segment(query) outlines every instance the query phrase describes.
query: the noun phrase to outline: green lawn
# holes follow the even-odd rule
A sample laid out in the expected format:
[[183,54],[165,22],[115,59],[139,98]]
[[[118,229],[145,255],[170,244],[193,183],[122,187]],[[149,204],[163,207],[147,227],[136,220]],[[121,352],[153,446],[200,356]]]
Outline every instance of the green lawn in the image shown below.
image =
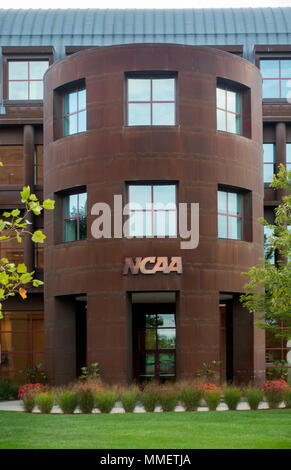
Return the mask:
[[0,449],[147,449],[286,449],[291,449],[291,409],[276,410],[209,412],[201,412],[121,414],[65,415],[59,414],[49,415],[33,414],[5,411],[0,412]]

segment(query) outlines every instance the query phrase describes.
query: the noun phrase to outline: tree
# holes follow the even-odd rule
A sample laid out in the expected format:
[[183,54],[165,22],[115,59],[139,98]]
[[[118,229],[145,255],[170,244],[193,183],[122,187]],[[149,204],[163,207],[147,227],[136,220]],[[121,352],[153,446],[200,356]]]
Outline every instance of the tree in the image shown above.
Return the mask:
[[[17,239],[18,243],[22,243],[24,234],[29,234],[33,243],[43,243],[46,237],[41,230],[37,230],[32,233],[29,230],[30,223],[27,217],[31,213],[38,216],[44,208],[48,210],[54,209],[54,205],[55,201],[47,199],[41,204],[35,194],[31,193],[29,186],[25,186],[21,193],[21,202],[25,204],[24,214],[18,208],[11,211],[4,211],[0,220],[0,242],[4,244],[6,240]],[[25,263],[13,264],[6,258],[0,258],[0,319],[3,319],[2,304],[8,297],[13,296],[17,293],[24,299],[27,297],[25,287],[30,284],[34,287],[39,287],[43,282],[34,278],[34,271],[28,272]]]
[[[273,180],[270,186],[275,189],[283,189],[286,195],[282,197],[282,203],[276,208],[274,224],[269,224],[264,218],[258,219],[261,224],[268,227],[272,230],[272,234],[268,238],[268,244],[271,249],[276,250],[280,258],[274,266],[266,259],[261,261],[262,265],[250,268],[249,272],[243,273],[249,280],[245,287],[245,294],[241,295],[240,299],[243,304],[251,313],[260,312],[264,312],[261,318],[256,321],[256,325],[273,333],[277,337],[284,337],[291,338],[291,171],[287,171],[281,163],[277,176],[274,175]],[[286,328],[280,329],[282,322]]]

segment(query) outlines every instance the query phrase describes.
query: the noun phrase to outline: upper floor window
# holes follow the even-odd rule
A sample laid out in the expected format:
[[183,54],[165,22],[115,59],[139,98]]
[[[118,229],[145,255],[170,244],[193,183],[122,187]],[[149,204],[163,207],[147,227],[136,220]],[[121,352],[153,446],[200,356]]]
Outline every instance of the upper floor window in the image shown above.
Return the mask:
[[232,133],[242,135],[242,105],[241,92],[237,90],[232,89],[222,85],[218,85],[216,91],[216,98],[217,100],[216,104],[217,112],[217,130],[224,131]]
[[218,190],[218,238],[222,238],[242,240],[243,214],[243,206],[242,201],[243,197],[240,193]]
[[133,236],[140,237],[145,236],[149,237],[156,236],[176,236],[177,232],[177,218],[176,195],[176,184],[128,184],[128,191],[129,213],[129,236]]
[[287,143],[286,146],[286,169],[289,171],[291,171],[291,144],[289,143]]
[[275,165],[276,159],[275,148],[275,144],[271,143],[264,143],[263,146],[264,169],[264,182],[268,183],[273,181],[273,176],[275,173]]
[[127,126],[171,125],[176,125],[176,79],[173,77],[165,77],[152,76],[148,77],[127,77]]
[[75,194],[71,194],[64,197],[64,242],[73,241],[86,239],[87,223],[87,216],[86,218],[87,210],[86,208],[87,204],[87,193],[85,192]]
[[279,60],[260,60],[260,69],[263,79],[263,98],[286,98],[287,94],[290,89],[288,86],[288,82],[291,78],[291,59],[287,59],[283,60],[277,59]]
[[80,86],[69,90],[64,93],[64,108],[63,112],[64,124],[64,136],[66,136],[86,131],[87,127],[86,120],[86,90],[84,86]]
[[40,61],[36,60],[35,61],[9,60],[8,65],[8,96],[9,100],[43,100],[43,76],[49,65],[49,61],[45,60]]

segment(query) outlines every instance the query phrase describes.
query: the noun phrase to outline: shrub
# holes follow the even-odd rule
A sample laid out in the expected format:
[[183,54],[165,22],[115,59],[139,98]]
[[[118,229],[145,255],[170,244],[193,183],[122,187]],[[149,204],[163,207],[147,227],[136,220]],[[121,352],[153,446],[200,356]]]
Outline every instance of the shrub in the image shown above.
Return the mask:
[[290,386],[284,390],[284,395],[283,397],[286,408],[291,408],[291,388]]
[[95,406],[98,408],[101,413],[110,413],[112,410],[117,400],[118,396],[116,392],[112,390],[101,390],[103,391],[99,391],[95,392],[94,397]]
[[45,414],[49,414],[50,413],[52,409],[54,404],[55,398],[54,394],[50,392],[42,392],[44,393],[37,394],[35,397],[35,402],[41,413]]
[[22,406],[23,406],[25,412],[30,413],[32,412],[35,406],[35,394],[30,392],[25,392],[22,398],[23,400]]
[[202,392],[200,388],[199,387],[195,387],[188,385],[190,386],[184,386],[181,390],[180,394],[180,398],[184,407],[187,411],[196,411],[199,405],[200,401],[202,397]]
[[63,390],[58,394],[56,399],[57,403],[61,409],[64,414],[73,414],[78,404],[78,400],[77,393],[73,390]]
[[237,407],[240,401],[241,395],[241,390],[237,387],[233,386],[229,386],[225,388],[224,393],[224,401],[230,410],[236,410]]
[[246,389],[245,393],[246,399],[251,410],[257,410],[260,403],[263,399],[263,393],[261,389],[253,387],[250,387]]
[[263,384],[262,389],[269,406],[269,408],[274,409],[278,408],[280,403],[283,401],[284,395],[284,391],[288,388],[288,384],[283,380],[272,380],[274,381],[269,381]]
[[211,383],[205,383],[207,384],[202,383],[200,386],[202,392],[202,396],[203,396],[210,411],[215,411],[217,407],[220,402],[221,394],[222,396],[222,391],[220,387],[215,384]]
[[10,384],[10,397],[16,400],[18,397],[19,385],[15,384]]
[[146,412],[154,412],[155,408],[158,404],[159,398],[159,390],[158,386],[154,383],[151,383],[147,384],[143,391],[141,395],[141,401],[144,408]]
[[88,414],[92,413],[94,406],[94,394],[93,389],[89,387],[84,386],[81,388],[80,386],[78,393],[78,405],[80,409],[81,413]]
[[40,383],[33,384],[31,382],[30,384],[26,384],[20,387],[18,393],[18,399],[21,399],[26,392],[37,393],[47,392],[48,391],[48,387],[47,386]]
[[159,401],[163,411],[165,412],[169,412],[174,411],[177,405],[179,397],[179,395],[178,391],[174,388],[162,387],[160,390],[159,397]]
[[121,394],[121,402],[125,412],[133,412],[135,408],[138,398],[139,394],[139,390],[136,386],[127,390],[122,391]]
[[11,395],[11,391],[10,384],[8,380],[3,380],[5,381],[0,382],[0,399],[3,400],[7,400],[9,399]]

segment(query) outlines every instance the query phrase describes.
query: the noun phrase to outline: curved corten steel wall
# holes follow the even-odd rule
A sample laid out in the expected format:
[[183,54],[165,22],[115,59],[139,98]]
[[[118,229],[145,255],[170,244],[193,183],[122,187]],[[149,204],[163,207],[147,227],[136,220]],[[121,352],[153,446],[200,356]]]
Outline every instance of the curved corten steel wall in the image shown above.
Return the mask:
[[[252,64],[231,54],[205,47],[160,44],[148,45],[140,44],[94,48],[77,53],[54,64],[45,75],[44,124],[44,181],[45,197],[54,197],[55,192],[86,185],[88,196],[88,211],[87,240],[56,244],[58,227],[62,224],[62,215],[58,210],[45,216],[45,229],[47,236],[45,255],[45,294],[46,364],[49,376],[57,382],[69,380],[73,377],[74,350],[70,348],[70,309],[57,296],[87,294],[87,363],[99,362],[105,381],[130,381],[132,377],[131,326],[127,292],[138,291],[178,291],[177,312],[177,378],[192,377],[201,364],[219,358],[220,335],[219,304],[219,293],[241,293],[246,280],[241,274],[263,257],[263,231],[256,219],[263,215],[261,81],[260,73]],[[125,182],[166,180],[178,182],[178,201],[183,202],[195,202],[200,204],[200,237],[198,249],[180,250],[180,239],[94,239],[90,231],[91,223],[97,216],[90,216],[91,206],[97,202],[105,202],[113,206],[113,195],[125,193]],[[177,73],[177,126],[130,127],[125,125],[125,73],[138,71],[168,71]],[[264,367],[264,341],[262,333],[253,328],[250,317],[236,301],[233,314],[237,317],[234,341],[235,376],[238,380],[261,379]],[[239,83],[250,89],[249,115],[247,125],[249,138],[216,130],[216,89],[217,77]],[[217,239],[217,193],[218,185],[241,188],[249,192],[252,209],[247,220],[247,241]],[[87,98],[87,132],[59,138],[61,129],[57,114],[61,110],[58,88],[80,79],[85,79]],[[124,258],[147,257],[182,257],[183,273],[123,275]]]

